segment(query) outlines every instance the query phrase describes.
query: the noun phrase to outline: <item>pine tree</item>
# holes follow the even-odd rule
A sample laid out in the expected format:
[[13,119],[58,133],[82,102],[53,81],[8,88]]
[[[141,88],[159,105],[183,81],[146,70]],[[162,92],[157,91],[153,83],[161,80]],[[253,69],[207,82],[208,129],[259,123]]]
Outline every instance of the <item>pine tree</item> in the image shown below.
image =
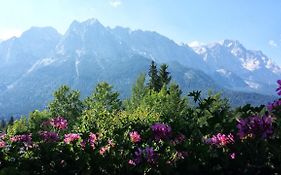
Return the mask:
[[6,122],[2,117],[1,124],[1,129],[4,129],[6,126]]
[[159,81],[160,87],[164,87],[162,86],[167,85],[169,84],[171,80],[171,76],[169,75],[170,73],[166,70],[168,69],[168,65],[167,64],[163,64],[160,66],[159,75]]
[[154,61],[152,61],[150,67],[149,72],[148,74],[150,78],[148,84],[149,89],[154,90],[158,92],[160,91],[161,87],[159,81],[159,79],[157,67]]
[[8,123],[9,125],[13,125],[14,121],[13,115],[12,117],[11,115],[9,122]]

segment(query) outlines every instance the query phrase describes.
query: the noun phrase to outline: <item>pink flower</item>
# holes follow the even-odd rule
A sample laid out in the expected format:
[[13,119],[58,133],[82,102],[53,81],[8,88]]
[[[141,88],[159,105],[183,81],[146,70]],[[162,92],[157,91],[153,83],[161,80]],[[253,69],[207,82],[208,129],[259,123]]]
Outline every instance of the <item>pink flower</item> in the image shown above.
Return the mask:
[[100,156],[101,155],[105,155],[103,154],[107,151],[107,147],[101,147],[99,151]]
[[0,139],[3,140],[5,139],[6,135],[5,133],[0,133]]
[[218,147],[222,147],[232,143],[234,143],[234,138],[232,134],[231,133],[227,135],[219,133],[215,135],[214,135],[210,138],[206,140],[206,143],[212,145],[214,145]]
[[176,158],[179,159],[177,160],[184,159],[188,156],[188,153],[184,151],[177,151],[176,154]]
[[136,166],[136,164],[133,160],[129,160],[128,163],[129,165]]
[[129,133],[130,137],[130,139],[133,143],[137,143],[141,141],[141,138],[138,132],[137,131],[133,131]]
[[88,140],[90,144],[93,149],[95,148],[95,144],[97,140],[97,138],[96,134],[92,133],[90,133],[89,138]]
[[59,117],[52,119],[49,121],[50,125],[54,127],[55,128],[62,130],[62,129],[66,129],[68,125],[68,124],[67,120],[62,117],[59,116]]
[[20,135],[16,135],[10,138],[10,141],[13,142],[21,142],[29,144],[31,144],[32,140],[31,134],[24,134]]
[[114,148],[115,146],[115,144],[111,138],[109,141],[108,139],[108,146]]
[[1,140],[0,141],[0,148],[4,148],[6,146],[6,142]]
[[79,134],[71,133],[69,134],[65,134],[64,142],[67,144],[69,144],[74,141],[77,140],[79,140],[81,138]]
[[49,142],[55,142],[59,140],[59,138],[58,133],[46,131],[41,131],[43,132],[39,132],[39,134],[42,138],[44,141]]
[[235,159],[236,155],[235,153],[231,153],[230,155],[230,159]]
[[160,123],[156,123],[152,125],[151,128],[152,131],[156,140],[158,141],[160,140],[164,140],[169,139],[170,135],[171,137],[172,130],[170,126],[166,124]]
[[256,115],[255,116],[251,116],[243,119],[239,119],[238,122],[237,126],[238,130],[238,135],[240,138],[241,139],[248,138],[246,137],[250,135],[253,137],[258,137],[262,139],[264,139],[268,138],[272,136],[274,132],[273,122],[273,118],[270,116],[265,115],[261,117]]

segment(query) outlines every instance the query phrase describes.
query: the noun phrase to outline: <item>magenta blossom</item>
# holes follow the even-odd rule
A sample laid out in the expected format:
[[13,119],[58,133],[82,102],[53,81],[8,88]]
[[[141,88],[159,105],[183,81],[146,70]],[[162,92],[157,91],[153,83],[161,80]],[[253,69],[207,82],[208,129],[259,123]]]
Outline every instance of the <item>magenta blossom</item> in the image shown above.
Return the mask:
[[4,148],[6,146],[6,142],[1,140],[0,141],[0,148]]
[[108,146],[104,146],[100,148],[99,153],[100,155],[104,155],[107,150],[108,152],[109,148]]
[[133,159],[129,160],[129,164],[134,165],[134,166],[140,164],[142,162],[143,156],[143,150],[141,148],[137,148],[133,155]]
[[13,142],[23,142],[30,143],[32,141],[31,134],[23,134],[21,135],[16,135],[10,138],[10,141]]
[[273,102],[268,104],[267,107],[268,110],[271,111],[277,107],[281,106],[281,99],[280,99],[273,101]]
[[44,131],[40,132],[39,134],[42,138],[44,141],[49,142],[55,142],[59,140],[59,138],[58,133],[54,132]]
[[168,125],[160,123],[156,123],[152,125],[151,128],[153,133],[156,140],[163,140],[168,139],[171,135],[171,127]]
[[130,159],[128,162],[129,165],[136,166],[136,164],[134,160]]
[[230,159],[235,159],[236,158],[236,154],[234,153],[232,153],[229,155]]
[[0,140],[4,140],[7,135],[4,133],[0,133]]
[[55,118],[54,118],[50,120],[51,127],[52,126],[55,128],[62,130],[67,128],[68,127],[68,123],[67,120],[60,116]]
[[129,164],[134,166],[139,164],[145,161],[148,163],[153,164],[155,163],[157,156],[153,148],[151,147],[146,147],[145,149],[137,148],[133,155],[133,159],[130,159],[128,163],[129,163]]
[[90,145],[94,150],[95,146],[95,145],[97,141],[97,135],[93,133],[90,133],[88,141],[89,141]]
[[144,151],[143,152],[148,163],[155,163],[156,155],[154,149],[151,147],[146,147]]
[[214,145],[218,147],[222,147],[227,145],[229,144],[233,144],[234,142],[234,138],[232,134],[231,133],[227,135],[219,133],[215,135],[214,135],[210,138],[206,139],[205,141],[207,144]]
[[237,126],[238,130],[238,136],[242,139],[248,136],[254,137],[259,137],[263,139],[265,139],[273,135],[272,117],[270,116],[266,116],[266,115],[261,117],[257,116],[254,116],[248,117],[244,119],[239,119]]
[[86,142],[87,144],[86,140],[82,140],[80,143],[81,149],[84,150],[85,150],[86,146]]
[[140,142],[141,140],[141,136],[140,135],[137,131],[133,131],[129,133],[130,138],[131,142],[136,143]]
[[64,142],[67,144],[69,144],[74,141],[79,140],[81,138],[79,134],[71,133],[69,134],[65,134]]

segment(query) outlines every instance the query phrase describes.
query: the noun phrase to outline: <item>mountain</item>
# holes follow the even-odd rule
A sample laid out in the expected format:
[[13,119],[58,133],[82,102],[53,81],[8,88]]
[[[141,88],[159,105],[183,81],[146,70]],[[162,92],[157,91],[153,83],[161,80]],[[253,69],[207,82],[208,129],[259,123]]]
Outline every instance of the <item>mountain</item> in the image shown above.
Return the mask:
[[39,59],[50,56],[54,52],[56,44],[60,39],[61,35],[54,29],[50,27],[39,28],[37,27],[33,27],[25,32],[18,38],[15,37],[1,43],[0,46],[0,85],[2,91],[4,86],[10,89],[14,82],[18,81],[22,76],[22,75],[27,73],[28,71]]
[[[213,79],[208,73],[210,65],[198,54],[191,48],[186,45],[179,45],[166,37],[154,32],[138,30],[134,31],[127,28],[117,27],[113,28],[105,27],[97,19],[92,19],[82,22],[74,21],[64,35],[60,35],[55,29],[49,27],[43,28],[34,27],[22,34],[19,38],[14,38],[0,43],[0,110],[4,116],[26,114],[35,109],[43,109],[52,98],[52,92],[64,83],[75,89],[79,89],[83,97],[90,94],[98,82],[105,81],[113,85],[121,94],[121,98],[129,97],[132,86],[139,74],[147,72],[151,60],[155,60],[158,64],[167,63],[174,80],[178,83],[183,90],[185,94],[191,90],[202,90],[206,93],[209,88],[215,91],[225,90],[226,97],[234,96],[239,97],[243,103],[251,103],[256,104],[265,103],[273,99],[271,96],[259,96],[255,94],[235,92],[227,89],[219,84],[217,79]],[[243,79],[231,72],[233,80],[243,84]],[[240,104],[236,100],[236,104]]]
[[237,41],[231,40],[223,40],[225,41],[195,47],[193,48],[196,53],[199,54],[204,61],[209,67],[208,73],[222,86],[230,89],[239,90],[249,92],[255,92],[265,94],[272,94],[276,87],[276,80],[280,79],[281,73],[281,68],[277,65],[273,63],[273,61],[260,51],[250,50],[246,49],[242,44]]

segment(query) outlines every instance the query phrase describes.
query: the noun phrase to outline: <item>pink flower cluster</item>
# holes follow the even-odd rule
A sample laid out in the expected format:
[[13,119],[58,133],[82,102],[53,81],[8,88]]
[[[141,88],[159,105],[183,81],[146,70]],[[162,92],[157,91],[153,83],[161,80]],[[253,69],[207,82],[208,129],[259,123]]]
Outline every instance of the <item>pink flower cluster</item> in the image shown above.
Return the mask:
[[214,145],[218,147],[222,147],[227,145],[229,144],[233,144],[234,142],[234,137],[231,133],[227,135],[225,134],[217,133],[219,134],[214,135],[210,138],[206,139],[205,141],[207,144]]
[[29,134],[16,135],[10,138],[10,140],[13,144],[13,142],[16,143],[23,143],[25,147],[29,147],[32,146],[32,135],[31,133]]
[[81,138],[79,134],[71,133],[69,134],[65,134],[64,142],[67,144],[69,144],[74,141],[77,140],[79,140]]
[[97,135],[93,133],[90,133],[88,141],[89,141],[90,145],[94,150],[95,146],[97,139]]
[[145,161],[151,164],[154,164],[156,161],[157,155],[152,147],[147,146],[145,149],[137,148],[135,152],[134,151],[133,159],[131,159],[128,161],[128,165],[129,164],[133,166],[135,166],[139,164],[143,161]]
[[6,146],[6,142],[2,140],[0,140],[0,148],[4,148]]
[[44,141],[49,142],[55,142],[59,140],[59,138],[58,133],[54,132],[44,131],[40,132],[39,134],[42,138]]
[[6,134],[4,133],[0,133],[0,140],[4,140],[6,136]]
[[236,153],[232,153],[229,155],[230,159],[234,160],[236,157]]
[[271,111],[277,107],[281,106],[281,99],[280,99],[273,101],[273,102],[268,104],[267,107],[268,110]]
[[32,139],[31,134],[24,134],[20,135],[16,135],[10,138],[10,141],[13,142],[20,142],[30,144],[32,143]]
[[130,139],[132,143],[137,143],[141,141],[141,136],[140,135],[137,131],[133,131],[129,133]]
[[238,130],[238,136],[242,139],[247,136],[255,137],[259,137],[263,139],[265,139],[269,137],[273,134],[272,117],[270,116],[266,116],[266,115],[261,117],[259,116],[254,116],[248,117],[244,119],[240,119],[238,122],[237,126]]
[[165,124],[160,123],[156,123],[152,125],[151,128],[153,133],[156,140],[163,140],[168,139],[171,135],[171,131],[172,131],[170,126]]
[[100,148],[99,153],[100,155],[104,155],[105,152],[111,150],[109,149],[115,147],[115,142],[114,144],[113,140],[108,140],[108,144]]
[[50,125],[54,127],[55,128],[62,130],[67,128],[68,127],[68,123],[67,120],[60,116],[55,118],[54,118],[49,121]]

